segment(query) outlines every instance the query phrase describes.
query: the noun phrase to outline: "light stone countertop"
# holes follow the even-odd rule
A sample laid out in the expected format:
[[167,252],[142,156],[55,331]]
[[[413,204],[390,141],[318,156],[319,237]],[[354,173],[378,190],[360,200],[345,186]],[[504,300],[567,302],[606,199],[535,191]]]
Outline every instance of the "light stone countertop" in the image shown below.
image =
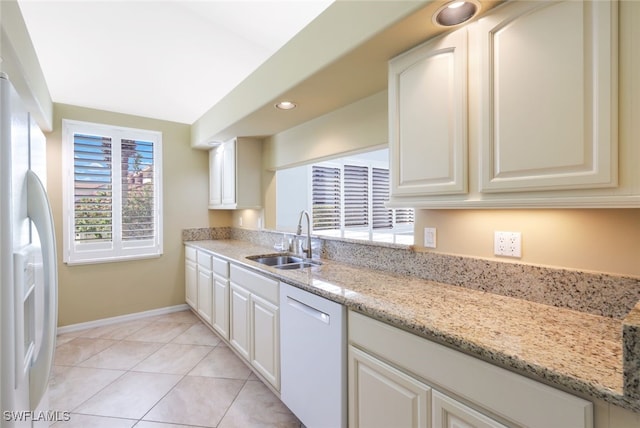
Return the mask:
[[352,309],[394,326],[567,391],[604,400],[610,403],[640,412],[640,401],[623,394],[623,378],[622,320],[599,316],[451,285],[324,260],[322,266],[297,270],[281,270],[263,265],[246,258],[255,255],[277,253],[273,249],[238,240],[185,241],[188,246],[213,252],[231,261],[270,275],[292,285],[345,305]]

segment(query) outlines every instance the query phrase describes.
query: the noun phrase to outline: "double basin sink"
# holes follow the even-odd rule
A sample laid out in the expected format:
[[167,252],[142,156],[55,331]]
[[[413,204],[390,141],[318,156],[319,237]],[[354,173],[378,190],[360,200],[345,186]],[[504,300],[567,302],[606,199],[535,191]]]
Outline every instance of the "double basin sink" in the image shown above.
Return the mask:
[[275,255],[262,255],[250,256],[246,258],[256,262],[279,269],[290,270],[307,268],[321,265],[320,261],[305,258],[293,255],[281,254]]

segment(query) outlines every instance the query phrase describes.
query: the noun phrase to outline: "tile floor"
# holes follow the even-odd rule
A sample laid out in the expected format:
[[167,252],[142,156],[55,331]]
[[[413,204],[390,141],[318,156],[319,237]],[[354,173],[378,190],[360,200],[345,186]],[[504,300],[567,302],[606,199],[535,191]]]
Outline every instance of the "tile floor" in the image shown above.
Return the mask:
[[188,310],[170,314],[59,335],[50,387],[50,409],[71,412],[69,421],[54,423],[55,428],[112,428],[243,427],[301,427],[300,422],[225,344]]

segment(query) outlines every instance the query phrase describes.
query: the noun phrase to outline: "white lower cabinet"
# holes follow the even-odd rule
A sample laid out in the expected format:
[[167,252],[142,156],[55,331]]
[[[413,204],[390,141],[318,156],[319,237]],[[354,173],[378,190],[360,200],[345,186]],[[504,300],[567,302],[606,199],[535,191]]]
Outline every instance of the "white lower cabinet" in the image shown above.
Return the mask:
[[454,399],[434,390],[432,394],[432,428],[505,428],[505,425],[498,422],[469,407]]
[[203,321],[210,325],[225,340],[229,340],[229,262],[207,251],[199,250],[189,246],[185,246],[185,301],[200,317]]
[[238,353],[248,360],[252,367],[278,391],[280,387],[279,320],[279,283],[275,280],[235,265],[230,265],[230,344]]
[[506,428],[504,425],[438,391],[433,389],[428,385],[379,359],[355,347],[349,346],[350,395],[350,427],[382,428],[396,426],[400,427],[431,428]]
[[197,311],[197,273],[196,250],[190,247],[185,247],[185,300],[188,305]]
[[211,325],[212,323],[213,299],[213,286],[212,263],[212,256],[208,253],[199,250],[197,253],[197,305],[197,311],[204,321]]
[[396,426],[401,427],[414,427],[427,428],[429,424],[429,413],[431,393],[430,387],[380,360],[350,345],[348,353],[349,357],[349,427],[383,428]]
[[280,382],[279,337],[279,307],[255,295],[251,295],[251,300],[250,305],[251,311],[251,363],[274,387],[279,388]]
[[214,272],[213,277],[213,309],[212,326],[220,335],[224,339],[229,339],[229,294],[230,292],[229,279]]
[[348,325],[349,335],[349,368],[348,377],[349,399],[349,427],[354,428],[386,427],[481,428],[527,427],[534,428],[593,428],[593,403],[498,367],[475,358],[357,313],[349,311]]
[[279,281],[233,264],[212,253],[185,246],[185,301],[207,323],[276,390],[280,389],[279,296]]
[[251,295],[247,290],[233,283],[232,282],[231,287],[230,316],[230,343],[247,361],[250,357],[249,347],[250,325],[250,310],[249,308]]

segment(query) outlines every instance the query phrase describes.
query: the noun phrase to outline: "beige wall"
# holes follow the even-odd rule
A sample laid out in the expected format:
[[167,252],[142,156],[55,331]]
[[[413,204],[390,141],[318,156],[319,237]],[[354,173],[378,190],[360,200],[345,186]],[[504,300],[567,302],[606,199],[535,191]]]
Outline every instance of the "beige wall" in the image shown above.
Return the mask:
[[382,91],[352,104],[282,132],[266,139],[263,152],[265,169],[272,170],[303,164],[311,161],[334,157],[338,154],[361,151],[373,145],[386,144],[388,140],[387,91]]
[[[541,210],[421,210],[417,212],[416,231],[416,244],[423,245],[423,227],[437,227],[437,248],[429,251],[521,262],[534,264],[640,277],[640,209],[545,209]],[[495,230],[522,232],[522,259],[515,259],[493,256],[493,236]]]
[[[59,326],[61,326],[176,305],[184,303],[184,253],[181,238],[181,229],[192,227],[208,227],[210,220],[207,207],[208,195],[208,152],[190,149],[190,127],[187,125],[57,104],[54,107],[54,129],[47,137],[48,179],[48,189],[53,211],[59,256]],[[73,266],[62,264],[62,229],[61,122],[62,118],[160,131],[163,135],[163,215],[164,254],[159,258],[135,261]]]
[[[640,209],[549,209],[545,210],[417,210],[415,245],[423,246],[423,227],[437,227],[437,249],[429,251],[501,260],[635,276],[640,278]],[[387,140],[387,108],[386,91],[271,137],[265,143],[265,169],[276,169],[373,147]],[[493,254],[493,234],[495,230],[522,232],[522,259],[497,258]],[[275,176],[266,170],[264,186],[265,227],[272,230],[275,226]]]

